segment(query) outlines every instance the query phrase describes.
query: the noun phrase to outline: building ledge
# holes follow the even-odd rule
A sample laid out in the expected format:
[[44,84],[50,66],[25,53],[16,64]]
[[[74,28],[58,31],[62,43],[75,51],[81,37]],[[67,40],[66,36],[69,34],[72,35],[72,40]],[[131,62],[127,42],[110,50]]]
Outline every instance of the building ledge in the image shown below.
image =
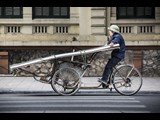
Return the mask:
[[[0,46],[101,46],[105,44],[106,42],[106,36],[100,36],[92,35],[84,36],[74,35],[62,34],[64,35],[56,34],[52,35],[48,34],[39,34],[29,35],[15,34],[17,35],[9,34],[10,35],[2,34],[0,36]],[[158,34],[122,34],[126,42],[126,45],[129,46],[160,46],[160,35]],[[74,39],[75,38],[77,39]]]
[[160,35],[158,34],[122,34],[126,42],[126,45],[129,46],[158,46],[156,45],[160,46]]

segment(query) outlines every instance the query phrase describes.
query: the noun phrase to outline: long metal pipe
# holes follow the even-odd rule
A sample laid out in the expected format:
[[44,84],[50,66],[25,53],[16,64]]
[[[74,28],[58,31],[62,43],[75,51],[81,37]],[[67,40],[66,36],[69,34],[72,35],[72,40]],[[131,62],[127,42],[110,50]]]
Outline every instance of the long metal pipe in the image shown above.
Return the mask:
[[36,59],[21,63],[14,64],[10,66],[10,70],[11,70],[25,66],[31,65],[32,64],[39,63],[41,62],[50,60],[60,58],[74,56],[82,55],[92,53],[103,51],[108,50],[119,49],[119,44],[114,44],[114,46],[112,47],[108,46],[110,45],[98,47],[85,50],[81,50],[76,52],[65,53],[56,55],[52,55],[47,57],[41,58]]

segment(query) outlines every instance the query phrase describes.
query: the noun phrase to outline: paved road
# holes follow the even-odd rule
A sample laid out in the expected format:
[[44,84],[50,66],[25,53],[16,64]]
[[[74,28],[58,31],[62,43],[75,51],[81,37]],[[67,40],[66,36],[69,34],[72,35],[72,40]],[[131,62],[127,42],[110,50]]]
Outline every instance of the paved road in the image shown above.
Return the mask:
[[33,94],[0,94],[0,113],[156,113],[160,113],[160,96],[156,94],[156,95],[149,94],[149,95],[144,94],[132,96],[121,96],[117,94],[111,95],[113,94],[104,94],[106,95],[98,94],[91,94],[83,95],[81,94],[73,96],[57,96],[56,94],[46,93],[39,93],[35,94],[31,93]]

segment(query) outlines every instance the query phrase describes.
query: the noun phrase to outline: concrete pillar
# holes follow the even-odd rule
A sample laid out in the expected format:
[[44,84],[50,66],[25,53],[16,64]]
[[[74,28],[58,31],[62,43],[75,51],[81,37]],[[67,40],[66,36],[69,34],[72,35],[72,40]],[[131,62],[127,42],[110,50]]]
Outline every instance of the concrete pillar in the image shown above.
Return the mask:
[[51,26],[48,26],[48,33],[50,34],[54,34],[55,32],[55,27]]
[[1,26],[0,27],[0,34],[5,34],[5,26],[3,25]]
[[114,20],[112,21],[116,21],[116,7],[111,7],[111,21]]
[[109,36],[108,28],[110,25],[111,13],[111,7],[107,7],[106,11],[107,9],[106,14],[106,35]]
[[155,25],[155,33],[158,34],[160,33],[160,25]]
[[23,20],[25,21],[28,20],[26,21],[31,21],[32,19],[32,7],[23,7]]
[[77,20],[78,17],[79,19],[79,7],[70,7],[70,17],[71,21]]
[[21,33],[24,34],[32,34],[32,26],[30,25],[23,25],[21,28]]
[[160,7],[155,7],[155,18],[156,20],[160,20]]
[[132,28],[134,28],[133,32],[134,34],[138,34],[139,30],[138,32],[138,26],[136,25]]
[[91,20],[90,22],[91,18],[91,15],[90,11],[91,13],[91,8],[89,7],[79,7],[79,11],[80,15],[79,14],[80,18],[80,36],[83,36],[81,35],[86,36],[91,34]]
[[[32,7],[23,7],[23,22],[26,22],[27,23],[32,21]],[[32,26],[30,25],[25,25],[21,27],[21,33],[24,34],[32,34]]]

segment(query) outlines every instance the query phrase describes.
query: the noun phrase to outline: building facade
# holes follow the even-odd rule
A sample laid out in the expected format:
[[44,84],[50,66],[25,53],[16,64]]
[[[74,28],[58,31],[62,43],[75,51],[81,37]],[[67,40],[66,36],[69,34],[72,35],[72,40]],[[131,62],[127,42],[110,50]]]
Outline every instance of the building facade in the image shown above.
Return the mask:
[[[109,38],[108,35],[107,27],[113,24],[117,24],[120,28],[120,31],[124,38],[126,42],[127,47],[125,63],[132,63],[142,72],[143,76],[160,76],[160,62],[159,64],[160,57],[160,7],[0,7],[0,52],[7,52],[9,55],[8,60],[9,64],[17,63],[53,54],[71,51],[73,48],[77,48],[84,49],[92,47],[100,46],[104,45]],[[95,62],[92,69],[88,72],[87,76],[100,76],[106,63],[109,53],[101,53],[103,57],[99,57]],[[3,70],[1,66],[1,74]]]

